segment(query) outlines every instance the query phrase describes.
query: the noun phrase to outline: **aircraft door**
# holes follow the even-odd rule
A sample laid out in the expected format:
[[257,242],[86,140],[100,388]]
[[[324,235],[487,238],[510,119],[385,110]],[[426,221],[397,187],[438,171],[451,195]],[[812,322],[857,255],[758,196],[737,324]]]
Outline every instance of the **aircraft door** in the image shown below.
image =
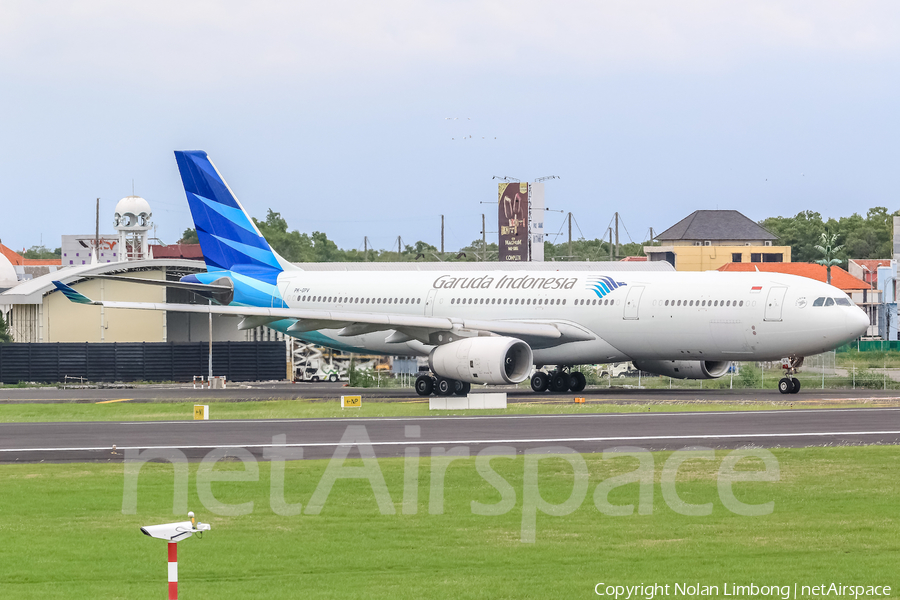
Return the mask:
[[425,304],[424,309],[424,316],[433,316],[433,307],[435,302],[435,298],[437,291],[436,289],[431,289],[428,293]]
[[787,287],[781,286],[771,287],[769,291],[766,303],[764,318],[765,321],[782,321],[782,311],[784,299],[786,293]]
[[639,320],[639,306],[641,297],[644,290],[644,286],[629,287],[625,302],[623,318],[627,320]]

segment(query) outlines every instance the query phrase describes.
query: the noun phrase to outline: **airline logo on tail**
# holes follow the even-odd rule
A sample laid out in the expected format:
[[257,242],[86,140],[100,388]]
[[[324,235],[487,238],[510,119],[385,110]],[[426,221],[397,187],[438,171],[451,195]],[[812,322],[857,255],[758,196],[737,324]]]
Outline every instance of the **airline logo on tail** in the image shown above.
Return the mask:
[[285,269],[285,263],[271,248],[232,192],[204,151],[176,151],[175,155],[189,205],[208,271],[232,271],[245,274],[253,278],[274,284],[279,273]]
[[617,288],[626,286],[627,284],[622,282],[618,282],[607,276],[601,276],[603,277],[588,278],[586,282],[586,288],[595,292],[599,298],[603,298]]

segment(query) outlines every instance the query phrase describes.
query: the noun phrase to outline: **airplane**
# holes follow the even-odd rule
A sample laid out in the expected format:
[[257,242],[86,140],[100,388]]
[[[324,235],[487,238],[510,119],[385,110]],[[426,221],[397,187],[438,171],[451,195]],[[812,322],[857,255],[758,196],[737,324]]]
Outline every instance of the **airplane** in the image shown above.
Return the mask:
[[780,393],[797,393],[801,386],[795,375],[805,356],[829,351],[861,336],[870,324],[866,315],[841,290],[810,278],[766,272],[549,271],[311,272],[282,258],[270,246],[204,151],[174,152],[208,272],[183,276],[177,283],[121,278],[125,281],[184,288],[209,299],[209,305],[95,301],[59,281],[53,283],[70,301],[112,308],[224,314],[241,317],[239,330],[265,326],[311,343],[351,352],[428,357],[431,373],[419,375],[414,386],[419,395],[466,395],[473,384],[514,385],[529,379],[534,392],[579,392],[586,386],[585,377],[574,365],[630,361],[642,371],[684,379],[709,379],[724,376],[732,361],[768,361],[786,359],[786,376],[779,381]]

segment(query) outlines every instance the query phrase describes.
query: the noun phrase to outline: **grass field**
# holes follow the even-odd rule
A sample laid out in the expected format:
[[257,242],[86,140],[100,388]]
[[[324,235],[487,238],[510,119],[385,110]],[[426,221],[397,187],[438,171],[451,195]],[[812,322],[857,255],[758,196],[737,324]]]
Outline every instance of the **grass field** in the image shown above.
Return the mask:
[[[776,402],[759,400],[728,403],[708,402],[700,400],[678,403],[663,399],[656,402],[624,402],[620,404],[589,402],[578,405],[561,401],[545,402],[511,403],[506,410],[448,411],[429,411],[427,400],[364,401],[360,409],[341,409],[339,400],[322,401],[312,400],[285,400],[238,402],[219,402],[204,400],[195,402],[210,405],[210,419],[357,418],[415,416],[428,417],[473,414],[481,415],[502,414],[577,414],[619,412],[734,411],[813,408],[871,406],[872,402],[860,401],[827,402],[820,400],[803,401],[802,397],[790,397]],[[124,421],[192,419],[194,402],[140,402],[117,401],[109,403],[69,403],[47,404],[32,403],[0,404],[0,422]]]
[[[717,461],[690,461],[681,468],[677,489],[685,502],[714,504],[710,516],[690,517],[676,513],[664,502],[658,482],[653,489],[652,515],[602,515],[591,500],[599,481],[634,468],[629,459],[604,460],[598,455],[585,455],[589,476],[588,494],[579,508],[567,516],[538,515],[535,543],[521,543],[524,458],[495,458],[490,464],[516,491],[515,505],[503,516],[475,516],[469,502],[498,503],[502,495],[476,472],[474,459],[458,459],[447,468],[444,514],[429,515],[430,462],[420,460],[417,514],[403,514],[404,459],[378,460],[397,514],[380,514],[367,480],[338,480],[320,515],[277,516],[270,508],[269,463],[260,463],[259,481],[213,483],[215,497],[225,503],[255,502],[250,515],[220,517],[201,507],[195,487],[197,464],[190,465],[189,507],[214,528],[201,539],[193,538],[179,544],[180,597],[194,599],[291,598],[364,599],[473,598],[592,598],[597,582],[626,585],[685,582],[775,585],[835,583],[892,586],[892,598],[900,588],[900,449],[893,447],[775,449],[780,469],[779,481],[735,484],[735,494],[746,503],[774,502],[774,511],[767,516],[743,517],[724,508],[716,484]],[[123,465],[93,464],[0,466],[0,598],[156,599],[166,597],[166,543],[141,535],[139,526],[183,519],[173,515],[173,471],[170,465],[148,463],[140,473],[137,514],[123,514]],[[287,501],[308,504],[328,461],[287,462]],[[562,459],[540,460],[540,495],[549,502],[563,503],[573,488],[572,469]],[[638,498],[637,483],[615,488],[609,499],[615,504],[633,504]],[[654,453],[656,480],[668,453]],[[240,463],[220,463],[217,469],[242,470]]]

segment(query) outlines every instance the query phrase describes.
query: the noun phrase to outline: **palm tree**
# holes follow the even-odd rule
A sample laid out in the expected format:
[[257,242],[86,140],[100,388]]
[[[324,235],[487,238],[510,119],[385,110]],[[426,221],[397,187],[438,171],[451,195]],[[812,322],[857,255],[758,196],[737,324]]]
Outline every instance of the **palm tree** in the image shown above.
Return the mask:
[[829,235],[823,232],[821,235],[822,244],[814,246],[817,251],[824,255],[823,259],[816,260],[816,263],[825,265],[827,269],[827,283],[831,285],[831,267],[841,264],[843,260],[833,258],[834,255],[843,249],[843,245],[834,245],[837,238],[836,234]]

